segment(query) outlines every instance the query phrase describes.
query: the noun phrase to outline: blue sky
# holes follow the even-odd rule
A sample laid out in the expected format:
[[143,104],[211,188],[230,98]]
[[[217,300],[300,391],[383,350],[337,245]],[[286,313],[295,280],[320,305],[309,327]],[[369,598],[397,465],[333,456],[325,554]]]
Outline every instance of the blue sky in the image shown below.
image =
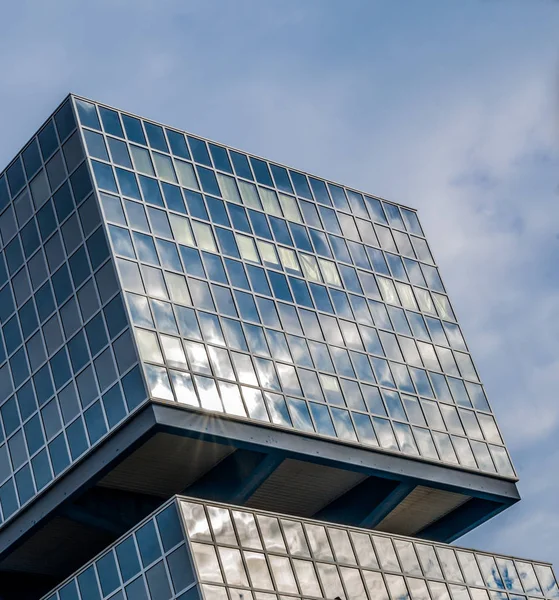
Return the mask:
[[0,164],[5,165],[68,91],[72,91],[418,208],[421,218],[518,471],[523,502],[460,540],[461,545],[559,562],[559,513],[557,509],[559,449],[559,136],[559,2],[551,0],[345,0],[234,0],[100,0],[89,2],[21,0],[3,11],[4,28],[0,40]]

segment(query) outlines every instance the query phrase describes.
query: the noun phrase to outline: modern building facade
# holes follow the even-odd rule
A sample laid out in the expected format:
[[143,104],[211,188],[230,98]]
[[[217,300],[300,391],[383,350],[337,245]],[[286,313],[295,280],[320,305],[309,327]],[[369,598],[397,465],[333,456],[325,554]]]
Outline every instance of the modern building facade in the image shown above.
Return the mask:
[[[256,594],[256,600],[271,600],[273,594],[336,598],[410,592],[414,600],[451,594],[496,595],[555,597],[556,588],[550,566],[456,550],[445,545],[519,500],[515,472],[415,210],[72,95],[64,101],[0,176],[0,597],[11,598],[167,598]],[[238,513],[260,526],[262,539],[246,553]],[[136,556],[136,571],[126,578],[123,555]],[[76,570],[80,573],[53,593],[47,593]],[[332,545],[329,557],[312,544]],[[257,525],[247,530],[258,542]]]

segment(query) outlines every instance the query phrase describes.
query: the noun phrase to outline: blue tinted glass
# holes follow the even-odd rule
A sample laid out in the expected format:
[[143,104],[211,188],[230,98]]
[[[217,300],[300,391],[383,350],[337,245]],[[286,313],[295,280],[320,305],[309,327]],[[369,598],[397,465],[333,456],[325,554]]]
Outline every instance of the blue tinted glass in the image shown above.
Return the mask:
[[209,218],[203,199],[202,195],[196,192],[185,190],[186,201],[189,213],[192,217],[200,218],[205,220],[209,220]]
[[226,284],[229,283],[225,272],[221,258],[217,255],[206,252],[202,252],[202,254],[208,275],[211,280]]
[[241,318],[244,319],[256,322],[261,322],[259,317],[254,299],[252,295],[242,292],[235,290],[235,297],[241,314]]
[[155,235],[163,236],[171,238],[173,237],[172,235],[168,217],[166,212],[164,211],[148,207],[148,212],[152,225],[152,230]]
[[45,241],[48,237],[55,229],[57,226],[53,208],[51,202],[47,202],[41,209],[37,214],[37,218],[40,232],[42,240]]
[[[26,173],[29,178],[40,168],[42,164],[40,155],[37,143],[34,138],[32,141],[23,152],[22,156]],[[1,201],[0,203],[0,211],[3,207]],[[2,195],[0,191],[0,196]]]
[[324,228],[328,231],[334,233],[342,234],[335,211],[321,206],[319,208],[322,219],[324,223]]
[[311,292],[316,306],[319,310],[330,313],[333,313],[334,311],[327,292],[327,288],[321,285],[313,283],[310,283]]
[[347,242],[350,252],[354,264],[358,266],[366,269],[370,269],[371,267],[365,251],[365,247],[361,244],[348,240]]
[[224,254],[238,258],[240,258],[234,235],[231,231],[224,229],[216,227],[215,229],[220,248],[223,254]]
[[140,261],[159,265],[159,262],[152,237],[138,232],[133,232],[134,242]]
[[313,193],[316,201],[323,204],[332,205],[326,186],[324,181],[309,177],[310,182]]
[[84,161],[74,172],[70,177],[70,182],[76,203],[77,204],[81,202],[92,190],[92,185],[90,180],[86,163]]
[[123,138],[124,135],[118,114],[116,111],[102,107],[99,107],[99,111],[101,116],[101,120],[104,128],[106,132],[112,135]]
[[339,209],[349,211],[349,205],[343,188],[333,184],[328,184],[328,187],[333,200],[334,206]]
[[290,246],[293,246],[293,241],[292,241],[286,221],[283,220],[276,217],[271,216],[269,217],[273,232],[277,242]]
[[45,160],[51,156],[58,146],[58,142],[54,125],[52,121],[49,121],[41,131],[39,132],[38,137],[40,147],[43,158]]
[[74,204],[69,186],[66,182],[53,196],[53,201],[57,216],[60,223],[74,210]]
[[132,168],[132,165],[129,153],[125,142],[112,138],[108,138],[108,142],[113,160],[116,164],[129,168]]
[[23,255],[20,243],[17,237],[5,247],[5,252],[6,260],[9,272],[11,274],[15,273],[23,263]]
[[69,135],[76,125],[74,118],[71,102],[68,99],[57,112],[54,117],[61,141],[63,140]]
[[10,360],[10,365],[15,387],[19,386],[30,374],[29,369],[26,358],[25,350],[22,348],[16,352]]
[[366,249],[373,266],[373,268],[376,272],[387,275],[390,275],[384,256],[383,251],[369,247],[366,247]]
[[371,220],[387,224],[387,220],[381,203],[378,199],[367,196],[365,196],[365,200],[369,213]]
[[164,562],[161,561],[147,571],[146,576],[148,586],[151,598],[171,598],[173,594],[171,592],[166,571],[164,566]]
[[108,342],[108,340],[102,316],[99,312],[86,326],[85,329],[89,345],[92,355],[97,354]]
[[145,202],[151,204],[159,206],[164,206],[163,198],[162,198],[160,189],[157,180],[141,175],[139,175],[141,189]]
[[344,239],[333,235],[327,235],[333,250],[335,258],[338,260],[346,262],[351,263],[352,261],[350,256]]
[[322,229],[323,228],[322,223],[319,216],[316,205],[310,202],[300,201],[300,206],[302,210],[304,219],[306,224],[310,226]]
[[109,234],[116,253],[134,259],[135,255],[131,239],[129,230],[124,228],[109,225]]
[[412,312],[407,312],[407,314],[414,336],[422,340],[430,341],[430,337],[428,333],[427,328],[424,321],[422,316],[416,313]]
[[335,436],[335,432],[330,415],[326,406],[317,404],[311,401],[309,404],[314,421],[318,432],[324,435]]
[[126,416],[126,411],[121,391],[119,385],[117,383],[103,395],[102,400],[109,425],[111,428]]
[[210,292],[208,284],[201,281],[191,279],[189,281],[189,285],[194,305],[198,308],[209,310],[215,310],[215,308]]
[[274,302],[271,300],[259,297],[256,297],[257,305],[263,321],[266,326],[277,328],[281,328],[281,326]]
[[209,142],[209,146],[215,167],[215,168],[229,173],[233,173],[227,152],[226,148],[210,143]]
[[351,207],[352,211],[355,215],[363,217],[368,219],[368,215],[362,195],[356,192],[350,191],[348,189],[347,194]]
[[182,271],[182,268],[178,253],[175,244],[164,240],[156,239],[159,255],[161,259],[161,263],[164,267],[178,271]]
[[197,166],[198,175],[204,192],[217,196],[221,196],[221,194],[214,171],[206,168]]
[[276,187],[282,191],[289,193],[293,193],[293,189],[290,181],[287,169],[283,167],[277,165],[271,164],[270,166],[276,185]]
[[293,301],[287,282],[285,275],[273,271],[269,271],[268,274],[272,287],[274,295],[278,298],[289,302]]
[[314,248],[317,254],[330,258],[333,257],[328,244],[326,234],[325,234],[314,229],[309,229]]
[[57,303],[60,306],[65,299],[72,293],[72,286],[70,277],[68,273],[68,269],[66,265],[63,265],[52,277],[52,282]]
[[46,486],[52,479],[52,474],[46,449],[45,449],[32,459],[31,464],[36,484],[38,490]]
[[57,475],[67,467],[70,461],[63,433],[61,434],[50,443],[48,447],[55,475]]
[[34,375],[33,379],[39,405],[42,405],[50,398],[54,391],[50,375],[49,367],[48,364],[43,367]]
[[3,175],[0,179],[0,211],[4,209],[8,204],[10,202],[10,198],[7,187],[6,180]]
[[24,337],[27,339],[34,331],[38,326],[38,322],[33,301],[31,298],[19,311],[20,321]]
[[291,179],[295,188],[296,194],[304,198],[312,199],[312,195],[309,187],[307,179],[305,175],[295,171],[290,170]]
[[112,300],[111,300],[103,310],[110,337],[114,338],[116,334],[120,332],[127,324],[127,320],[122,300],[119,294]]
[[25,503],[35,494],[35,489],[33,485],[33,480],[30,469],[29,465],[25,465],[15,476],[16,486],[21,505]]
[[250,160],[256,180],[259,183],[273,187],[273,183],[266,161],[261,160],[250,156]]
[[225,264],[229,279],[232,285],[243,289],[250,290],[250,286],[242,263],[225,257]]
[[118,181],[122,194],[138,200],[141,199],[140,193],[136,179],[135,174],[130,171],[126,170],[116,167],[116,172]]
[[307,285],[304,280],[292,277],[289,277],[289,281],[295,297],[295,301],[299,304],[310,308],[314,308]]
[[171,152],[176,156],[190,160],[190,154],[187,147],[185,138],[183,134],[172,130],[167,129],[166,131],[170,146],[171,146]]
[[230,150],[230,154],[236,175],[253,181],[253,178],[248,161],[247,156],[238,152]]
[[72,423],[67,429],[67,434],[70,451],[73,460],[74,460],[86,451],[88,447],[85,431],[81,418]]
[[84,135],[88,152],[91,157],[96,158],[103,160],[109,161],[108,153],[103,136],[101,134],[91,131],[87,130],[84,131]]
[[87,239],[86,244],[91,264],[94,271],[108,257],[109,251],[103,229],[100,227]]
[[126,401],[128,408],[131,410],[137,406],[146,399],[146,392],[143,383],[142,377],[138,366],[136,366],[122,379],[122,383]]
[[95,161],[92,161],[93,170],[96,181],[99,188],[118,193],[116,183],[112,169],[109,165]]
[[109,552],[97,561],[96,562],[97,571],[103,594],[105,596],[112,592],[120,586],[118,571],[113,553]]
[[174,211],[186,214],[186,211],[182,195],[179,187],[173,185],[168,183],[162,183],[163,191],[167,208]]
[[0,408],[0,412],[2,419],[6,436],[10,435],[19,427],[20,423],[20,419],[15,398],[12,397]]
[[101,130],[101,128],[95,105],[91,103],[76,99],[75,100],[80,120],[83,125],[89,127],[93,129]]
[[264,269],[254,266],[250,265],[246,265],[246,267],[252,288],[254,292],[265,295],[271,296],[271,291],[266,278]]
[[[13,312],[15,308],[11,291],[9,286],[0,290],[0,320],[3,321]],[[48,286],[48,283],[44,285]],[[50,287],[49,290],[50,293]]]
[[231,227],[225,208],[224,202],[216,198],[210,197],[206,197],[206,202],[211,216],[211,220],[216,223],[227,227]]
[[136,532],[136,537],[140,553],[141,560],[144,567],[146,566],[155,560],[161,555],[161,551],[155,528],[153,521],[149,521]]
[[164,152],[169,152],[165,138],[163,128],[158,125],[148,122],[144,121],[144,125],[148,140],[151,147],[155,149],[160,150]]
[[200,139],[189,136],[187,136],[190,147],[194,160],[199,163],[210,167],[212,166],[205,141]]
[[145,210],[142,204],[141,204],[127,200],[125,200],[126,211],[127,213],[130,227],[146,232],[150,232]]
[[127,600],[148,600],[147,592],[146,591],[143,578],[141,577],[125,587],[126,597]]
[[[80,331],[77,335],[68,342],[68,349],[72,366],[73,372],[76,373],[88,362],[89,356],[86,345],[83,332]],[[96,338],[97,343],[99,343],[99,337],[105,336],[103,327],[100,334]],[[106,343],[106,338],[103,342]],[[91,341],[90,346],[91,348]]]
[[122,119],[126,133],[128,139],[134,142],[141,144],[146,145],[146,141],[142,127],[141,121],[137,118],[122,114]]
[[221,286],[211,285],[212,289],[215,300],[218,308],[218,312],[225,315],[236,317],[238,316],[230,289]]
[[407,275],[403,266],[402,261],[400,257],[386,252],[386,258],[388,262],[390,268],[392,272],[393,277],[407,281]]
[[289,225],[294,241],[296,247],[302,250],[313,252],[313,250],[305,227],[304,226],[289,222]]
[[255,234],[259,236],[267,239],[272,240],[272,236],[265,214],[249,209],[249,215],[253,229]]
[[345,317],[353,320],[353,314],[351,310],[347,296],[344,292],[336,290],[330,290],[330,291],[335,308],[335,311],[338,316]]
[[205,272],[201,260],[199,252],[196,249],[179,245],[179,247],[185,272],[192,276],[206,277]]
[[22,339],[19,326],[18,320],[16,316],[14,316],[7,322],[5,324],[2,328],[8,354],[13,353],[18,346],[22,344]]
[[106,433],[107,429],[104,419],[103,413],[100,402],[98,401],[89,408],[84,414],[85,422],[91,445],[97,441]]

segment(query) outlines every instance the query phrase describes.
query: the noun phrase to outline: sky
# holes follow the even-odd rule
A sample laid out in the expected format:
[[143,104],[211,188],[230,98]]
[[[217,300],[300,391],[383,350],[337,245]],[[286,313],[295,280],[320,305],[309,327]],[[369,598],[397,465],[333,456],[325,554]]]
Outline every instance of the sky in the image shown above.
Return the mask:
[[559,398],[559,8],[557,0],[234,0],[97,0],[93,2],[21,0],[4,6],[0,42],[0,165],[6,165],[68,92],[74,92],[419,209],[419,215],[518,472],[523,501],[459,540],[460,545],[559,563]]

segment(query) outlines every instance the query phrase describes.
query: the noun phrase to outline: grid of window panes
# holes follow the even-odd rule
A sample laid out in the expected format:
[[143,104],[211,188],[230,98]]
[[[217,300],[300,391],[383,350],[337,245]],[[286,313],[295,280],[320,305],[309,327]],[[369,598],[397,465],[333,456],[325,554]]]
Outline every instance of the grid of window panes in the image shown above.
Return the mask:
[[197,600],[194,575],[182,528],[177,513],[176,501],[174,501],[154,516],[148,519],[69,579],[45,596],[45,600],[140,600]]
[[514,472],[419,223],[413,211],[94,103],[76,99],[85,141],[98,188],[152,397],[168,400],[359,443],[512,477]]
[[123,418],[145,395],[119,286],[92,186],[71,102],[66,101],[0,176],[0,523],[12,516]]
[[538,597],[559,598],[559,590],[551,566],[426,542],[420,540],[349,528],[230,506],[187,500],[179,500],[199,580],[206,600],[275,600],[295,597],[358,600],[525,600]]

